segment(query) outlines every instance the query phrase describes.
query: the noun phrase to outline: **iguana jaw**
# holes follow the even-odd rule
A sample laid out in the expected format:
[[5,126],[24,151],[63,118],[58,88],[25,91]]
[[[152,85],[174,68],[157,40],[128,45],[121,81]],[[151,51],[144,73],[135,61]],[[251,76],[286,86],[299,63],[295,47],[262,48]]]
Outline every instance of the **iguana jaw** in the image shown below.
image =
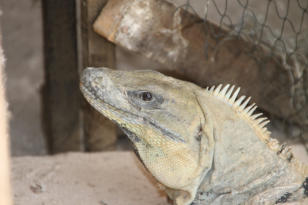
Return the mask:
[[[91,106],[93,106],[97,111],[105,116],[120,126],[120,127],[125,130],[129,130],[124,126],[128,124],[124,120],[129,118],[128,117],[131,119],[130,122],[137,122],[139,118],[139,117],[133,114],[126,111],[120,109],[102,100],[100,100],[91,92],[87,89],[81,81],[80,86],[80,88],[84,96]],[[135,135],[127,134],[129,138],[133,143],[138,142],[141,140],[140,138]]]

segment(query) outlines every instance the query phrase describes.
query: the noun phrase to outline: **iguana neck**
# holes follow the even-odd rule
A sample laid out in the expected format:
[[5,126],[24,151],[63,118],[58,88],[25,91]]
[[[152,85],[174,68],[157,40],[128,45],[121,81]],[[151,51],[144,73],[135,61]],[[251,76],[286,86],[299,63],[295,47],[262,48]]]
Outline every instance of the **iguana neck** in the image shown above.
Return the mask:
[[[204,179],[199,189],[195,202],[197,204],[204,204],[215,203],[220,204],[224,202],[240,203],[247,202],[248,199],[252,200],[263,200],[267,202],[277,202],[281,197],[286,196],[290,201],[295,197],[304,195],[303,183],[306,177],[302,173],[298,171],[296,165],[291,162],[293,158],[285,159],[282,157],[270,147],[271,139],[263,136],[266,130],[258,132],[252,123],[248,122],[246,118],[241,115],[241,111],[227,103],[222,99],[213,95],[214,91],[203,94],[204,102],[208,111],[212,113],[214,126],[215,146],[213,165],[212,169]],[[275,140],[275,145],[278,144]]]

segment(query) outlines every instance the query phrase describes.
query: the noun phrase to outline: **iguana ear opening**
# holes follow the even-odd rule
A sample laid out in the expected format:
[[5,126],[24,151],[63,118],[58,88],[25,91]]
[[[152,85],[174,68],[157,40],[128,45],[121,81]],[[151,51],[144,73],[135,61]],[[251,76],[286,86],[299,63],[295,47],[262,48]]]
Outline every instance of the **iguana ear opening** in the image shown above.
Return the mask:
[[211,115],[210,109],[206,106],[205,99],[204,101],[203,96],[196,94],[196,99],[199,105],[200,109],[202,113],[202,118],[200,128],[200,133],[199,154],[199,164],[203,169],[203,176],[202,178],[207,174],[212,167],[214,155],[215,147],[215,134],[214,119]]
[[196,95],[196,99],[199,105],[202,115],[200,123],[200,127],[199,132],[197,138],[198,143],[199,141],[198,164],[198,169],[197,173],[199,173],[194,182],[188,189],[181,190],[170,192],[172,193],[171,198],[175,199],[175,205],[187,205],[191,203],[195,198],[198,191],[199,186],[201,185],[205,178],[211,171],[213,167],[215,147],[215,130],[213,121],[210,112],[207,112],[207,108],[200,98]]
[[198,159],[198,176],[195,180],[193,184],[191,184],[184,192],[180,192],[176,191],[171,193],[177,196],[170,196],[175,199],[175,204],[183,205],[190,204],[194,199],[197,193],[199,186],[201,185],[205,178],[210,172],[213,167],[214,154],[215,150],[215,136],[214,119],[209,109],[206,105],[205,100],[202,95],[195,93],[195,97],[201,111],[200,124],[198,136],[195,137],[199,144]]

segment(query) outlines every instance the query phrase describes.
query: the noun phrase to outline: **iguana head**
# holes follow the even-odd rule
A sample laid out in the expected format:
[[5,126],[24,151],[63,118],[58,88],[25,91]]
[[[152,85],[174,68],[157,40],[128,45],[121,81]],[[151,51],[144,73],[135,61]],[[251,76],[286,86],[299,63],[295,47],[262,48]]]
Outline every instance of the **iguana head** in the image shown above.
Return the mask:
[[81,89],[88,102],[99,112],[115,122],[123,129],[135,146],[142,161],[147,168],[159,182],[168,188],[179,191],[175,193],[181,195],[178,200],[181,201],[191,201],[202,179],[212,165],[212,158],[214,146],[212,125],[206,120],[209,113],[204,111],[201,106],[196,95],[196,91],[202,89],[193,84],[165,76],[157,72],[148,70],[138,71],[118,71],[105,68],[88,68],[83,71],[81,82]]

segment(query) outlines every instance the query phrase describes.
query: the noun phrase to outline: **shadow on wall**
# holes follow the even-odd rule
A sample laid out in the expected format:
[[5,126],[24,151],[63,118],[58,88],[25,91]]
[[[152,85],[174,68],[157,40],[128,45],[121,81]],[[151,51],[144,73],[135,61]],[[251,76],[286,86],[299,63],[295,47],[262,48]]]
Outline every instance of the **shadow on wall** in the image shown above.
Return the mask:
[[2,16],[2,22],[3,46],[7,60],[6,64],[7,84],[7,95],[9,103],[9,108],[11,115],[10,127],[11,145],[11,152],[13,156],[28,155],[39,155],[46,154],[45,144],[41,124],[41,115],[40,88],[43,82],[43,58],[42,51],[43,47],[42,42],[42,28],[41,5],[40,1],[1,0]]

